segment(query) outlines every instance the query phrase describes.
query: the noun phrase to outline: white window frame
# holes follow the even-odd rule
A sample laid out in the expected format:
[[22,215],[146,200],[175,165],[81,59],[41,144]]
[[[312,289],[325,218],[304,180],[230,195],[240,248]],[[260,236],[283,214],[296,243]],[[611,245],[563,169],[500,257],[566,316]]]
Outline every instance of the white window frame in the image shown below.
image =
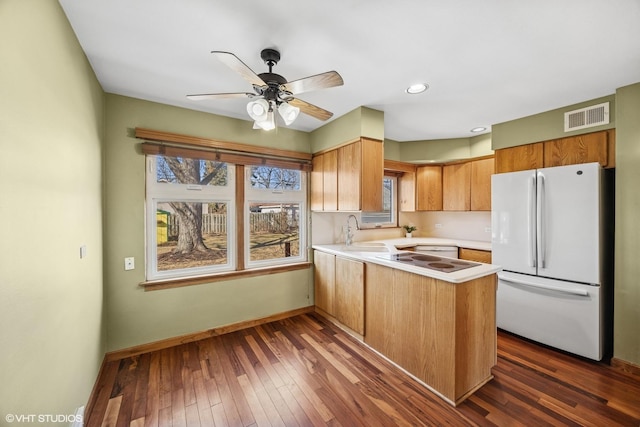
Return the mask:
[[392,183],[392,188],[390,216],[390,221],[380,222],[370,221],[372,222],[365,222],[366,220],[367,214],[374,214],[377,212],[362,212],[360,216],[361,217],[360,224],[361,228],[367,229],[370,228],[392,228],[398,226],[398,180],[396,176],[388,175],[384,175],[382,179],[390,179]]
[[[235,165],[227,162],[227,184],[223,186],[213,186],[207,185],[158,183],[156,176],[156,164],[158,155],[147,155],[145,216],[146,220],[146,280],[156,280],[193,277],[235,270],[237,263],[235,212],[236,212],[235,175]],[[171,201],[213,203],[217,202],[226,203],[227,209],[227,263],[216,265],[164,271],[157,271],[157,229],[156,210],[159,203]]]
[[[300,190],[281,190],[253,188],[251,185],[251,166],[245,166],[245,190],[244,239],[245,245],[244,262],[247,269],[271,266],[290,264],[298,262],[303,262],[307,260],[307,219],[308,215],[307,210],[307,172],[300,171]],[[296,256],[256,261],[250,261],[250,215],[249,208],[252,203],[263,203],[261,202],[274,203],[295,203],[300,206],[299,219],[299,254]]]

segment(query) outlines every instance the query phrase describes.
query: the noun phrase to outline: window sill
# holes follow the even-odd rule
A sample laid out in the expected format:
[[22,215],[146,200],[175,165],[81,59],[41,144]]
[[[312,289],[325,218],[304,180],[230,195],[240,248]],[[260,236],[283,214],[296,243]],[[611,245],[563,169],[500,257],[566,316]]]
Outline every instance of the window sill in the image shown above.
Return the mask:
[[240,278],[252,277],[306,269],[310,268],[312,264],[307,261],[302,263],[260,268],[238,271],[228,272],[212,275],[193,277],[170,279],[141,282],[139,285],[146,291],[151,291],[197,285]]

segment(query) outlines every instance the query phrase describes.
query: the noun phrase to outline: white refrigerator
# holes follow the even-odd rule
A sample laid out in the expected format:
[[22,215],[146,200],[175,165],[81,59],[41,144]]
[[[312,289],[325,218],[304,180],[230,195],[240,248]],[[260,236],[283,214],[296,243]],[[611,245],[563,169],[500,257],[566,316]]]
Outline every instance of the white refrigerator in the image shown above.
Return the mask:
[[492,263],[504,267],[498,276],[497,307],[497,327],[562,350],[595,360],[602,360],[605,340],[605,287],[610,285],[605,278],[606,245],[605,206],[603,196],[603,171],[598,163],[590,163],[492,175]]

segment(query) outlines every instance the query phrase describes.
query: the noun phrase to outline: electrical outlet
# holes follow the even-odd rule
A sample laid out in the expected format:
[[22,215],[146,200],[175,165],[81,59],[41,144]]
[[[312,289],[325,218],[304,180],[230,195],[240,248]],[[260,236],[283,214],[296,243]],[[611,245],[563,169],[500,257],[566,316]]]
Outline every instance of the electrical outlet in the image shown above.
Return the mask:
[[492,229],[491,231],[491,227],[485,227],[484,231],[486,232],[484,233],[491,233]]
[[135,261],[134,257],[126,257],[124,260],[124,269],[127,270],[134,270],[135,268]]
[[437,223],[434,225],[436,226],[434,227],[439,229],[443,227],[443,225],[439,223]]

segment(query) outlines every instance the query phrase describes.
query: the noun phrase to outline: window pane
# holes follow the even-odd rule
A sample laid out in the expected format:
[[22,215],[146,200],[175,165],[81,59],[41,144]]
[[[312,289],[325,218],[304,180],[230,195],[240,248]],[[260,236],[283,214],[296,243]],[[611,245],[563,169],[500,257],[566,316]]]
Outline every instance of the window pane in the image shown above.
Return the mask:
[[156,179],[158,183],[195,184],[199,185],[226,186],[228,181],[227,172],[227,164],[223,162],[219,162],[186,158],[162,156],[158,155],[156,163]]
[[300,225],[299,221],[300,213],[300,203],[271,204],[263,203],[249,203],[249,213],[250,217],[249,224],[249,249],[250,261],[258,261],[280,259],[300,255]]
[[157,271],[164,271],[189,268],[204,267],[227,264],[228,257],[227,250],[228,245],[227,236],[227,203],[219,203],[185,202],[176,201],[158,203],[156,210]]
[[383,209],[379,212],[362,212],[361,219],[363,223],[387,224],[395,222],[395,178],[389,177],[383,177]]
[[251,168],[250,179],[251,187],[259,189],[288,190],[300,190],[301,186],[301,172],[298,170],[284,169],[276,167],[264,166],[254,166]]

